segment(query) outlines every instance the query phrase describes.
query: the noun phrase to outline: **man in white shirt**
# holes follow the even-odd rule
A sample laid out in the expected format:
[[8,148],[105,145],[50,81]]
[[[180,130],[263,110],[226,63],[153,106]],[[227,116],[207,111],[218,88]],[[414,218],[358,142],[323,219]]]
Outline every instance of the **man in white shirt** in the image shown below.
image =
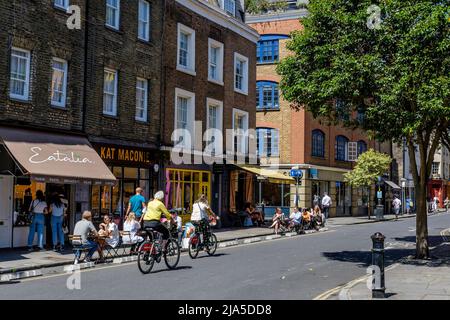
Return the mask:
[[402,203],[400,199],[396,196],[394,196],[394,201],[393,199],[392,205],[394,209],[394,213],[396,217],[397,220],[398,218],[398,214],[399,214]]
[[325,220],[324,218],[323,224],[328,219],[329,209],[332,203],[331,197],[328,196],[327,192],[324,192],[324,196],[323,196],[321,204],[322,204],[322,208],[324,216]]

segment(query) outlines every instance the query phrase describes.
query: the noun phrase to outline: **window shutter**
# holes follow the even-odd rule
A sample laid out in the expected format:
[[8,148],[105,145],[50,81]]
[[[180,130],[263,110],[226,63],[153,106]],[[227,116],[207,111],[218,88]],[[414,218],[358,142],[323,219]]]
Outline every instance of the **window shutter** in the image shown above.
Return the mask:
[[356,161],[357,159],[357,142],[349,142],[348,145],[348,161]]

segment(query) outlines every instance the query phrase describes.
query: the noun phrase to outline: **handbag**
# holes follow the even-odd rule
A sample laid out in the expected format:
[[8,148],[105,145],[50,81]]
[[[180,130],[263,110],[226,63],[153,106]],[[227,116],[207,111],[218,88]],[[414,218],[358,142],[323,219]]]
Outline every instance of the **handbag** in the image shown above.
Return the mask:
[[247,217],[244,222],[244,227],[248,227],[253,226],[253,223],[251,218],[249,217]]

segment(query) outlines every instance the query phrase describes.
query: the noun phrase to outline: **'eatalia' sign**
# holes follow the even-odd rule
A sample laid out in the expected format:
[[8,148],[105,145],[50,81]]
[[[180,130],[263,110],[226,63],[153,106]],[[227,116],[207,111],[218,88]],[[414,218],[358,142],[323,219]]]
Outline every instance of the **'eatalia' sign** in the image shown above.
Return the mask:
[[99,151],[100,157],[104,160],[118,161],[122,161],[140,163],[150,163],[150,153],[146,151],[131,149],[111,147],[105,147],[101,146]]
[[80,155],[73,152],[61,152],[57,149],[56,152],[49,154],[42,154],[42,148],[38,147],[31,147],[30,149],[33,154],[29,157],[29,162],[35,164],[40,164],[50,162],[64,162],[78,164],[91,164],[95,162],[89,159],[90,158],[80,156]]

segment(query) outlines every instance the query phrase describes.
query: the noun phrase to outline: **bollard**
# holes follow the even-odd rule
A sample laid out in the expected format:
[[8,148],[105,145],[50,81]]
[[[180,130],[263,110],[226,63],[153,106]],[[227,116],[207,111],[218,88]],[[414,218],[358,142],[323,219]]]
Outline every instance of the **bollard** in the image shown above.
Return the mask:
[[372,251],[372,265],[379,269],[379,273],[375,271],[375,276],[379,276],[379,282],[378,279],[375,279],[375,283],[372,289],[372,298],[385,298],[385,288],[384,265],[384,242],[385,236],[380,233],[381,232],[377,232],[371,236],[373,244]]

